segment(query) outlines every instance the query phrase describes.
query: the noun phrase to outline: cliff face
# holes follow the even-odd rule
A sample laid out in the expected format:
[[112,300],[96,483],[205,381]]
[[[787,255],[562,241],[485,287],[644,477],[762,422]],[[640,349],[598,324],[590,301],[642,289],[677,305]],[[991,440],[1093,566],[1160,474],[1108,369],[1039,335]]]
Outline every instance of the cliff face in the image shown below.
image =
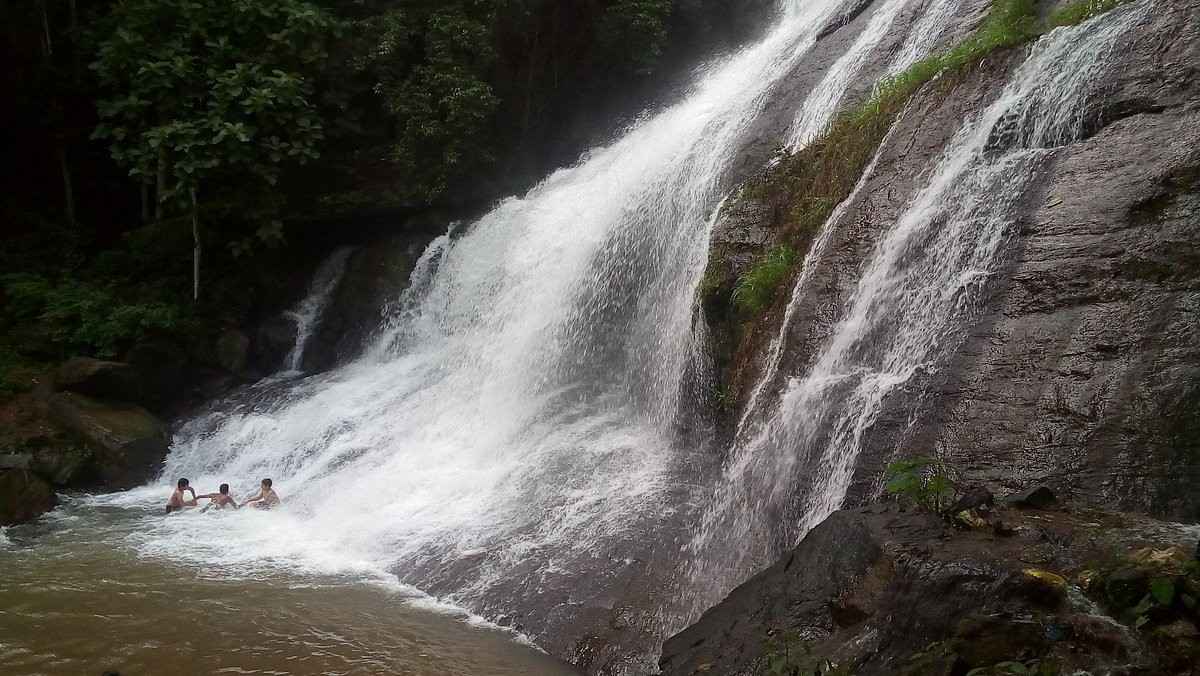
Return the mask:
[[[1190,519],[1200,517],[1200,493],[1190,489],[1200,466],[1196,422],[1200,340],[1196,323],[1200,270],[1197,266],[1200,194],[1200,4],[1190,0],[1171,0],[1158,4],[1116,48],[1100,93],[1082,114],[1083,139],[1052,150],[1014,207],[1017,226],[1002,245],[1003,268],[989,277],[963,340],[945,364],[932,364],[884,403],[863,444],[847,499],[853,504],[875,498],[883,466],[895,456],[937,454],[960,472],[960,480],[1013,490],[1039,480],[1084,500]],[[1028,51],[1023,47],[995,52],[955,82],[931,81],[912,98],[878,152],[876,162],[828,230],[822,252],[794,269],[763,314],[740,317],[727,300],[735,279],[778,240],[783,217],[766,202],[749,197],[737,200],[714,228],[712,262],[718,274],[703,301],[722,383],[737,412],[766,371],[768,341],[782,335],[778,372],[761,389],[770,396],[810,369],[846,311],[867,259],[919,190],[961,123],[994,100]],[[790,320],[780,333],[791,290],[802,270],[805,281],[795,293]],[[959,23],[970,26],[978,11],[964,6]]]
[[[727,431],[736,430],[735,455],[747,429],[776,447],[750,447],[790,461],[778,465],[799,492],[769,511],[783,558],[744,584],[663,648],[663,673],[961,674],[1013,660],[1030,669],[1088,669],[1095,673],[1192,673],[1197,645],[1196,616],[1181,621],[1166,611],[1136,619],[1120,590],[1125,581],[1169,574],[1139,569],[1150,556],[1194,575],[1195,530],[1098,507],[1193,522],[1200,517],[1200,425],[1200,305],[1200,1],[1164,0],[1148,7],[1114,42],[1097,85],[1074,116],[1075,135],[1031,147],[1035,161],[976,210],[1002,212],[1009,221],[996,245],[995,266],[965,267],[957,297],[955,332],[938,334],[947,348],[918,364],[865,415],[843,506],[789,552],[794,527],[828,471],[826,430],[798,440],[786,426],[822,424],[821,411],[790,410],[793,420],[771,421],[845,334],[847,322],[860,321],[851,357],[874,353],[898,327],[869,322],[889,308],[851,315],[872,265],[961,136],[964,123],[1003,99],[1037,47],[1000,48],[955,74],[928,82],[909,98],[852,192],[822,229],[796,235],[796,207],[769,190],[780,169],[753,178],[725,208],[713,230],[709,272],[701,297]],[[885,465],[911,455],[938,457],[960,487],[985,487],[999,495],[1044,483],[1071,502],[1071,508],[1044,513],[1012,512],[995,529],[957,531],[933,516],[863,506],[879,498]],[[730,300],[739,280],[781,242],[797,248],[797,259],[764,308],[750,313]],[[920,244],[901,255],[893,271],[923,264],[920,247],[937,246],[939,232],[956,226],[939,210]],[[1015,123],[995,126],[975,157],[1003,156]],[[851,359],[824,375],[856,384],[861,372],[895,366]],[[951,33],[962,35],[976,25],[987,3],[961,5]],[[870,90],[850,90],[842,107],[860,104]],[[877,79],[881,60],[873,56],[862,77]],[[1042,18],[1057,7],[1040,3]]]

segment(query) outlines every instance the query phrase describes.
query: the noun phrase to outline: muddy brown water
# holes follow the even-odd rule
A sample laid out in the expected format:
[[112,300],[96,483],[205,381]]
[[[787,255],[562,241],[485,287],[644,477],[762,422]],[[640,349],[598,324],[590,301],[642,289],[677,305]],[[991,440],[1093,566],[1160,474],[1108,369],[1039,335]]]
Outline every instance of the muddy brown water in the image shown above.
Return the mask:
[[115,671],[125,676],[169,674],[308,675],[392,674],[452,676],[567,675],[575,672],[516,636],[442,608],[406,589],[346,578],[310,577],[282,573],[230,578],[223,571],[150,557],[126,545],[124,538],[137,529],[139,521],[120,512],[70,504],[33,525],[0,530],[0,673],[30,675],[84,675]]

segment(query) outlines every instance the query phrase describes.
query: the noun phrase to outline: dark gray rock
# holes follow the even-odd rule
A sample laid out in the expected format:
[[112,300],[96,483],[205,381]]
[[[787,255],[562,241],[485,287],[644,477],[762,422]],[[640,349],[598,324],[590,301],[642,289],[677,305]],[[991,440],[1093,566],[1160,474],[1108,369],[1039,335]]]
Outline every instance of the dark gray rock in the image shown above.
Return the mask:
[[137,370],[129,364],[84,357],[73,357],[61,365],[56,371],[54,381],[57,389],[66,390],[93,397],[131,401],[139,401],[143,398],[144,392]]
[[97,400],[72,393],[61,392],[52,395],[47,403],[49,417],[77,438],[90,453],[96,482],[107,488],[124,489],[139,485],[157,474],[169,449],[169,438],[166,426],[146,410],[133,404]]
[[58,501],[50,485],[33,473],[24,469],[0,469],[0,526],[8,526],[27,522],[52,509]]
[[295,343],[297,335],[297,325],[295,320],[283,315],[276,315],[263,322],[256,331],[252,349],[253,365],[256,370],[262,373],[274,373],[282,367],[283,361],[291,350]]
[[219,334],[214,349],[215,358],[220,367],[231,374],[239,375],[244,374],[249,361],[250,352],[250,339],[238,329],[228,328]]
[[1023,508],[1044,509],[1055,504],[1057,499],[1053,491],[1049,488],[1045,486],[1039,486],[1011,495],[1005,501],[1010,505]]
[[989,489],[977,487],[967,491],[947,509],[947,513],[954,514],[967,510],[982,511],[986,511],[991,509],[995,503],[994,496]]
[[[660,666],[664,676],[693,676],[697,674],[764,674],[770,658],[779,660],[785,642],[794,656],[783,673],[810,673],[815,664],[829,664],[857,676],[921,676],[962,674],[1009,660],[1054,662],[1063,673],[1109,673],[1120,664],[1126,673],[1190,674],[1200,649],[1192,643],[1162,651],[1153,636],[1120,623],[1122,605],[1105,616],[1111,586],[1122,603],[1136,602],[1145,595],[1149,578],[1163,574],[1142,562],[1099,581],[1084,562],[1134,560],[1137,552],[1171,549],[1192,538],[1188,528],[1139,516],[1081,509],[1037,514],[1017,511],[1002,513],[1022,532],[1041,527],[1061,535],[1047,544],[1037,568],[1025,561],[1026,544],[1017,538],[998,539],[985,530],[948,531],[934,515],[873,507],[834,513],[781,560],[744,583],[692,625],[665,641]],[[1068,595],[1068,579],[1089,577],[1092,605],[1083,613]],[[1167,617],[1163,625],[1180,634],[1195,630],[1192,620]]]

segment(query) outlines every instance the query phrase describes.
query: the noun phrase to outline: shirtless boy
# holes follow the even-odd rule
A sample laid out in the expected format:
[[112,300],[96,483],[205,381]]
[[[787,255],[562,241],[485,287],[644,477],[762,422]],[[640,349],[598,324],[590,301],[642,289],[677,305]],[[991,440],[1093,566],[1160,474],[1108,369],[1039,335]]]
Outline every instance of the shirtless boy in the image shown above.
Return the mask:
[[260,509],[271,509],[280,504],[280,499],[276,493],[272,490],[272,480],[269,478],[264,478],[261,482],[261,487],[259,493],[253,497],[244,501],[243,505],[251,505],[255,508]]
[[229,493],[229,485],[224,483],[219,486],[219,492],[196,496],[200,499],[206,498],[212,501],[201,511],[206,511],[211,508],[219,510],[231,505],[234,509],[240,508],[235,499]]
[[[175,511],[180,511],[186,508],[198,506],[195,490],[190,487],[188,479],[184,478],[180,478],[177,482],[177,487],[170,497],[166,506],[166,513],[169,514]],[[184,494],[185,491],[190,491],[192,496],[190,500],[185,499]]]

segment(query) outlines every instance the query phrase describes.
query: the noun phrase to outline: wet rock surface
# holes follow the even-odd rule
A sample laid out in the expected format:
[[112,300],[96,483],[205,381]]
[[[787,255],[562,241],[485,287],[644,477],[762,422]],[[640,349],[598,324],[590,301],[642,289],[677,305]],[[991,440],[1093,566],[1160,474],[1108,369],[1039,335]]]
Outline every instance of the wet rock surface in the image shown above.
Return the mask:
[[50,419],[72,434],[91,457],[91,476],[97,484],[110,489],[124,489],[139,485],[157,474],[168,451],[169,439],[166,426],[146,410],[133,404],[93,399],[74,393],[61,392],[51,395],[46,404]]
[[40,477],[27,469],[6,467],[10,462],[0,457],[0,526],[14,525],[28,521],[53,508],[57,501],[55,494],[51,486]]
[[1003,510],[1001,515],[1014,529],[1013,537],[997,537],[992,531],[954,528],[930,513],[902,511],[893,506],[877,505],[834,513],[779,562],[742,585],[693,625],[666,641],[660,666],[665,675],[788,673],[768,670],[786,646],[795,669],[817,663],[858,675],[956,674],[1009,661],[1054,664],[1059,672],[1189,674],[1200,653],[1200,643],[1191,638],[1200,618],[1193,607],[1174,599],[1137,613],[1150,591],[1150,580],[1168,580],[1173,594],[1183,595],[1200,577],[1184,560],[1197,536],[1195,529],[1134,515],[1086,510]]
[[394,303],[407,285],[414,266],[431,241],[440,233],[431,227],[424,231],[390,237],[371,246],[355,250],[347,262],[343,276],[310,340],[302,365],[305,372],[323,371],[348,361],[359,355],[379,328],[388,304]]
[[[920,372],[885,402],[863,442],[848,500],[862,504],[878,495],[878,477],[891,457],[939,452],[963,472],[962,479],[1001,494],[1040,483],[1066,498],[1188,519],[1200,518],[1200,492],[1192,490],[1200,463],[1200,337],[1197,333],[1200,292],[1200,131],[1200,5],[1194,0],[1165,0],[1116,47],[1101,93],[1083,115],[1084,139],[1049,151],[1036,181],[1019,202],[1002,270],[991,279],[972,324],[946,366]],[[797,292],[792,320],[784,332],[781,368],[763,388],[769,400],[780,396],[790,379],[806,374],[844,314],[865,262],[922,185],[961,122],[991,103],[1027,52],[1019,49],[993,53],[958,82],[931,82],[911,100],[880,151],[877,164],[830,231],[821,255],[807,263],[807,283]],[[739,407],[763,374],[765,347],[778,333],[794,280],[786,281],[773,306],[750,323],[706,309],[722,385]],[[733,209],[714,229],[712,258],[734,278],[774,243],[775,214],[752,201]],[[963,7],[955,31],[969,30],[971,7]]]

